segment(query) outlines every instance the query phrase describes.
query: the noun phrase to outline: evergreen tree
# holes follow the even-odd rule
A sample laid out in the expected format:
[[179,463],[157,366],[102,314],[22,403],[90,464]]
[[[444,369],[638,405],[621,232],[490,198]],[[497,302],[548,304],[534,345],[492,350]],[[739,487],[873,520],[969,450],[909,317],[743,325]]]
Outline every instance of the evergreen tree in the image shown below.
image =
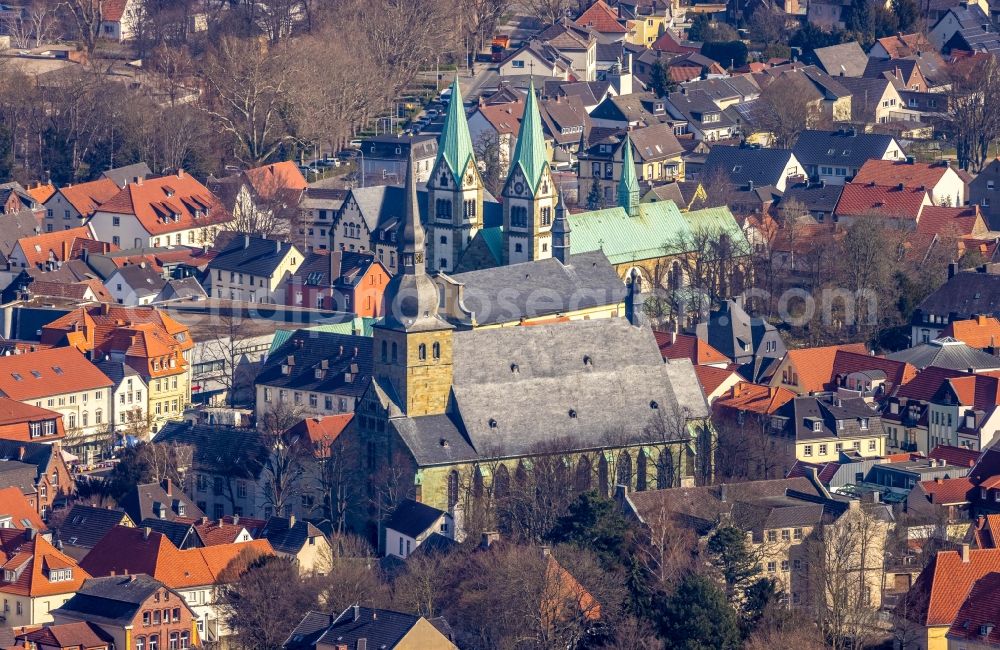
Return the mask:
[[783,593],[778,588],[776,580],[764,577],[759,577],[748,585],[745,591],[741,615],[741,628],[745,639],[755,632],[761,622],[765,617],[778,603]]
[[740,596],[750,580],[759,574],[759,559],[751,547],[744,532],[733,525],[724,525],[717,528],[710,537],[707,544],[707,551],[711,562],[720,572],[725,583],[727,595],[731,600]]
[[692,41],[703,41],[711,28],[711,20],[707,14],[698,14],[692,21],[691,25],[688,29],[688,39]]
[[625,558],[625,552],[634,537],[629,524],[617,509],[614,502],[590,492],[582,494],[570,505],[566,514],[559,518],[548,537],[551,542],[557,544],[569,544],[593,551],[606,565],[616,564],[620,566]]
[[657,97],[663,97],[676,89],[676,83],[671,80],[667,71],[667,67],[658,59],[651,68],[650,73],[650,84],[653,91]]
[[920,16],[920,10],[916,0],[893,0],[891,6],[897,22],[897,26],[900,31],[907,33],[915,29]]
[[593,180],[590,190],[587,197],[587,207],[591,210],[597,210],[602,206],[603,200],[600,186],[596,177]]
[[665,602],[659,624],[659,632],[667,650],[735,650],[741,646],[736,614],[727,601],[724,593],[709,579],[699,575],[689,575],[682,581],[677,591]]

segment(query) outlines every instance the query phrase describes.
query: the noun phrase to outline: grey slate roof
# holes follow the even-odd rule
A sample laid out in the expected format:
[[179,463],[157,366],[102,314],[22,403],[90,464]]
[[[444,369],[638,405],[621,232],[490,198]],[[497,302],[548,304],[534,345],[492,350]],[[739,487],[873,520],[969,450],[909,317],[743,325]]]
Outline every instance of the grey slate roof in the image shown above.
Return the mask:
[[967,319],[979,314],[990,315],[1000,315],[1000,275],[991,273],[982,273],[974,271],[967,271],[958,273],[924,299],[920,304],[914,317],[916,321],[920,314],[930,314],[957,319]]
[[145,383],[141,378],[141,375],[134,368],[123,362],[109,360],[93,362],[113,383],[116,388],[128,377],[139,380],[140,382]]
[[36,466],[14,460],[4,460],[0,462],[0,488],[17,487],[24,494],[30,494],[36,491],[35,483],[37,471]]
[[38,221],[31,210],[23,209],[11,214],[5,214],[0,221],[0,252],[5,258],[10,256],[19,239],[33,236],[41,232]]
[[130,625],[145,601],[164,585],[156,579],[144,574],[104,577],[87,579],[80,588],[77,593],[53,612],[74,619],[115,626]]
[[[709,94],[702,90],[695,90],[688,92],[674,92],[669,94],[667,99],[669,106],[673,109],[671,113],[692,123],[708,129],[717,129],[735,125],[736,121],[733,112],[719,109]],[[719,114],[719,121],[703,123],[704,115]]]
[[171,300],[207,299],[207,293],[200,283],[193,277],[185,277],[187,278],[172,279],[168,280],[156,297],[154,302],[160,302]]
[[260,532],[258,538],[268,540],[274,550],[280,553],[291,555],[297,555],[310,538],[323,536],[322,532],[310,522],[303,520],[297,520],[290,526],[290,519],[283,517],[271,517]]
[[58,531],[58,538],[65,544],[83,548],[93,548],[111,529],[120,524],[126,514],[121,510],[75,504],[66,516]]
[[787,149],[763,148],[748,146],[743,147],[737,146],[717,145],[712,147],[701,172],[703,178],[711,178],[717,174],[724,174],[732,183],[743,185],[752,181],[755,185],[776,185],[784,179],[784,171],[792,156],[792,151]]
[[[610,435],[619,443],[649,440],[650,429],[683,409],[689,418],[707,417],[708,408],[689,360],[663,362],[651,330],[632,326],[623,318],[606,318],[536,326],[459,331],[453,334],[453,387],[450,414],[390,420],[420,465],[442,464],[485,457],[513,457],[531,454],[548,442],[557,439],[566,451],[588,450],[607,446]],[[684,436],[681,432],[668,432],[667,437]]]
[[166,279],[153,268],[144,264],[132,264],[118,268],[116,275],[140,297],[158,295],[166,283]]
[[[970,50],[976,52],[989,52],[995,54],[1000,53],[1000,38],[995,29],[990,18],[979,5],[974,3],[952,6],[949,11],[959,23],[957,34]],[[948,15],[946,14],[941,17],[941,21],[948,19]]]
[[192,465],[195,470],[211,474],[257,479],[269,457],[269,451],[261,436],[256,430],[214,425],[204,425],[173,421],[165,424],[152,441],[159,443],[174,443],[192,446],[193,452]]
[[232,236],[229,240],[208,265],[208,270],[213,271],[219,269],[226,271],[235,271],[257,276],[269,277],[273,274],[290,250],[296,250],[292,244],[275,240],[241,235]]
[[[863,398],[845,398],[838,401],[834,397],[800,396],[785,404],[777,411],[778,415],[788,419],[789,433],[793,435],[797,441],[808,441],[817,439],[838,438],[848,440],[859,437],[869,437],[882,434],[881,421],[877,412],[870,407]],[[861,429],[861,419],[868,419],[868,429]],[[820,431],[814,431],[815,422],[820,422]],[[844,423],[839,426],[838,421]]]
[[149,528],[153,531],[163,534],[173,545],[179,549],[191,548],[189,541],[197,536],[191,523],[180,522],[154,518],[148,518],[143,520],[138,524],[140,528]]
[[385,528],[393,530],[415,539],[428,530],[445,512],[422,503],[409,499],[404,499],[383,524]]
[[794,201],[802,205],[810,212],[823,212],[832,214],[838,202],[843,191],[843,185],[811,183],[801,183],[787,188],[783,196],[782,203]]
[[626,288],[615,270],[600,250],[570,256],[566,265],[554,258],[550,258],[447,276],[451,281],[463,284],[463,308],[473,313],[478,324],[485,325],[555,314],[622,302],[625,298]]
[[138,484],[121,499],[119,504],[134,522],[138,522],[153,518],[173,521],[179,517],[196,519],[205,515],[190,498],[176,485],[172,485],[170,496],[159,483]]
[[827,74],[836,77],[842,75],[848,77],[859,77],[863,75],[869,58],[856,40],[851,40],[842,44],[813,49],[813,54],[817,60],[819,65]]
[[[697,337],[706,342],[731,359],[740,363],[748,361],[750,356],[759,356],[761,345],[765,337],[776,337],[776,328],[761,318],[751,316],[733,300],[722,302],[719,308],[710,312],[708,321],[699,323],[696,327]],[[784,352],[784,345],[778,337],[778,349],[768,356],[781,357]]]
[[994,356],[950,337],[943,337],[938,339],[887,355],[887,358],[912,364],[919,370],[932,366],[962,371],[973,369],[974,371],[1000,369],[1000,358]]
[[[403,218],[403,211],[406,204],[404,187],[400,186],[370,186],[363,188],[353,188],[350,195],[358,207],[370,233],[382,231],[394,232]],[[502,224],[502,207],[490,193],[484,190],[483,213],[485,227],[498,226]],[[418,201],[421,221],[426,224],[428,220],[427,192],[423,183],[418,188]]]
[[341,255],[340,277],[331,279],[331,252],[311,252],[307,254],[305,259],[293,274],[294,278],[307,286],[340,287],[353,287],[364,278],[366,272],[375,262],[374,253],[347,251],[338,251]]
[[305,650],[315,647],[317,641],[335,620],[334,616],[320,612],[309,611],[292,631],[283,645],[284,650]]
[[[46,472],[55,448],[51,444],[38,442],[28,442],[0,439],[0,461],[19,461],[33,466],[36,471],[36,478],[40,478],[42,473]],[[23,449],[23,458],[21,455]]]
[[124,188],[126,184],[133,182],[137,179],[144,179],[152,176],[152,172],[145,162],[140,162],[134,164],[111,169],[105,171],[102,176],[111,180],[120,188]]
[[888,148],[892,145],[894,138],[889,135],[873,133],[859,133],[846,130],[834,131],[819,131],[807,130],[800,134],[792,151],[801,164],[810,166],[819,165],[845,166],[859,168],[869,159],[881,159]]
[[335,646],[340,643],[354,649],[359,639],[366,639],[368,648],[394,648],[420,618],[414,615],[379,609],[364,607],[348,607],[330,626],[319,641],[326,645]]
[[[296,390],[352,396],[359,396],[364,393],[373,371],[373,341],[371,337],[347,335],[309,330],[298,330],[267,358],[255,381],[259,384]],[[287,368],[287,373],[282,370],[283,365]]]
[[365,138],[362,142],[362,148],[366,159],[391,160],[405,161],[409,160],[409,153],[412,146],[414,158],[418,160],[435,157],[437,153],[438,142],[436,136],[426,135],[401,136],[387,135]]

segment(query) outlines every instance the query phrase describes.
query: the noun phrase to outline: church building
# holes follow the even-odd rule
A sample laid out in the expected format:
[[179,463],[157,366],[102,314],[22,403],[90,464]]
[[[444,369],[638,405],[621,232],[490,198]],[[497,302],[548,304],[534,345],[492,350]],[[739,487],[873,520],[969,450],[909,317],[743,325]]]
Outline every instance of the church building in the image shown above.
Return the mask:
[[[427,272],[425,230],[420,221],[418,192],[412,172],[408,174],[405,189],[406,201],[397,239],[399,270],[386,289],[386,316],[373,327],[374,370],[370,386],[359,400],[351,427],[344,435],[355,447],[364,478],[356,523],[372,525],[384,518],[402,498],[410,498],[451,513],[460,522],[470,494],[508,490],[538,468],[541,459],[556,459],[574,490],[610,493],[616,483],[637,490],[684,485],[711,478],[711,431],[708,406],[689,360],[663,362],[651,330],[617,317],[502,328],[457,330],[439,314],[439,295]],[[517,173],[525,188],[511,190],[527,204],[555,200],[546,193],[547,166],[534,163],[534,151],[520,159]],[[530,227],[534,233],[542,228],[539,218]]]

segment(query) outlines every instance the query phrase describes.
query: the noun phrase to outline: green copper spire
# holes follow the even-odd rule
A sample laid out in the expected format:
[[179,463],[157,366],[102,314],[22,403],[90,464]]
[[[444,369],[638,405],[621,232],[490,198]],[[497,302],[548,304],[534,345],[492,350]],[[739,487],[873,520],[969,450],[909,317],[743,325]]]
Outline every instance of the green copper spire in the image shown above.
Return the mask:
[[547,163],[546,148],[541,124],[541,120],[536,101],[533,80],[530,80],[529,87],[513,159],[514,165],[519,165],[532,191],[537,190]]
[[638,212],[639,200],[639,187],[635,172],[630,136],[626,133],[623,150],[622,172],[617,191],[618,203],[630,216],[636,216]]
[[441,136],[438,145],[438,158],[444,158],[454,177],[456,183],[461,185],[461,178],[468,164],[469,159],[474,157],[474,152],[460,87],[457,75],[451,87],[452,92]]

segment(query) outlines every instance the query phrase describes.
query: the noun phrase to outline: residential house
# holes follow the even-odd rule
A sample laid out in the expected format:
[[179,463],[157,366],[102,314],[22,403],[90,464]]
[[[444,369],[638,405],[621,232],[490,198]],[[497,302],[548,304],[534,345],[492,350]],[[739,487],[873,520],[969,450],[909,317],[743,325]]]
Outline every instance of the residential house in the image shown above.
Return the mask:
[[873,182],[878,185],[889,186],[901,183],[908,188],[918,189],[922,187],[927,190],[932,204],[940,206],[961,206],[965,204],[965,184],[962,178],[947,162],[937,163],[917,163],[911,157],[901,160],[873,159],[865,162],[854,177],[853,182],[862,184]]
[[106,633],[96,624],[87,622],[75,622],[58,625],[50,625],[31,631],[22,632],[16,636],[17,647],[32,648],[36,650],[113,650],[113,637]]
[[60,551],[34,529],[17,530],[0,528],[0,557],[3,561],[3,573],[0,577],[0,596],[3,600],[5,625],[12,627],[36,626],[54,621],[54,610],[71,598],[91,575],[77,565],[76,561]]
[[[224,620],[218,600],[218,588],[223,571],[237,558],[248,563],[262,556],[275,554],[266,540],[208,546],[179,550],[163,534],[147,528],[116,527],[109,532],[84,559],[80,565],[93,576],[111,576],[102,579],[108,581],[127,579],[133,574],[146,574],[132,578],[157,583],[161,606],[164,601],[171,604],[172,615],[178,607],[182,611],[177,632],[191,631],[192,644],[216,642],[231,633]],[[130,631],[137,636],[147,630],[154,633],[159,609],[150,612],[151,619],[144,629],[141,622]],[[68,604],[69,612],[54,612],[57,623],[69,618],[74,608],[72,601]],[[170,598],[165,598],[163,589],[170,590]],[[99,603],[101,607],[109,607],[104,603]],[[87,593],[85,587],[80,594]]]
[[120,188],[124,188],[128,183],[151,177],[153,173],[145,162],[139,162],[133,164],[106,170],[101,174],[101,178],[106,178],[111,180]]
[[[673,83],[684,84],[712,75],[721,76],[726,74],[725,68],[717,62],[697,52],[688,51],[670,58],[664,65],[668,77]],[[660,40],[672,38],[665,34]]]
[[63,347],[39,350],[11,356],[0,357],[0,390],[5,397],[30,405],[47,408],[61,415],[67,435],[64,441],[65,447],[85,464],[93,462],[108,452],[108,435],[111,381],[76,349]]
[[659,54],[673,54],[682,55],[695,53],[699,53],[701,48],[698,43],[687,41],[678,36],[676,30],[668,29],[658,36],[649,49]]
[[367,648],[369,640],[388,650],[456,650],[457,646],[450,639],[450,629],[444,619],[427,619],[421,616],[353,605],[337,615],[309,611],[283,644],[284,650],[337,650],[341,648]]
[[702,90],[687,91],[684,87],[679,91],[671,93],[667,96],[667,109],[672,117],[685,123],[679,130],[680,134],[691,133],[697,139],[711,142],[739,136],[739,123],[733,111],[720,109],[709,94]]
[[588,196],[596,185],[604,203],[613,204],[616,198],[617,188],[621,181],[625,146],[630,146],[635,176],[643,193],[654,186],[684,178],[684,168],[681,155],[684,151],[673,132],[673,128],[668,124],[658,124],[628,131],[624,136],[616,133],[595,141],[588,142],[586,148],[580,152],[577,176],[581,197]]
[[[272,449],[262,435],[255,430],[215,425],[170,422],[153,438],[156,442],[189,445],[193,451],[192,465],[186,478],[185,493],[195,501],[197,508],[217,521],[227,515],[267,518],[275,514],[274,496],[267,493],[265,485],[269,471],[268,466]],[[304,516],[313,514],[300,512]]]
[[634,92],[623,96],[609,95],[595,108],[589,114],[591,127],[628,130],[634,128],[639,128],[661,123],[666,123],[674,121],[667,111],[665,99],[656,97],[653,93]]
[[979,205],[990,226],[990,230],[1000,229],[1000,158],[995,158],[989,162],[969,184],[968,189],[968,195],[969,203]]
[[575,24],[566,18],[555,24],[549,26],[534,36],[533,39],[549,47],[555,48],[558,52],[570,62],[570,69],[572,77],[580,81],[593,81],[596,77],[596,51],[598,39],[598,34],[593,29]]
[[[155,432],[168,420],[180,418],[186,405],[191,402],[190,370],[187,355],[193,346],[189,329],[160,310],[146,307],[127,308],[104,304],[94,307],[81,307],[66,314],[42,327],[41,341],[48,345],[68,345],[88,354],[92,359],[123,362],[138,372],[146,386],[148,401],[145,411],[151,431]],[[120,425],[122,412],[119,407],[116,414]],[[120,407],[122,394],[116,390]]]
[[808,22],[822,29],[830,31],[846,29],[847,11],[851,4],[846,0],[820,0],[807,3],[807,18]]
[[796,179],[804,176],[804,170],[791,150],[750,146],[737,146],[717,145],[712,147],[700,176],[705,182],[716,183],[720,180],[740,186],[747,185],[751,188],[770,186],[783,193],[787,187],[789,178]]
[[447,512],[410,499],[404,499],[382,525],[381,541],[384,556],[405,559],[423,543],[432,537],[440,536],[448,540],[454,540],[455,532],[454,518]]
[[785,354],[785,345],[775,327],[762,318],[750,316],[744,309],[741,300],[728,300],[721,303],[719,308],[711,311],[707,320],[698,324],[695,331],[698,339],[704,341],[724,355],[734,364],[738,366],[738,373],[752,381],[769,376]]
[[[616,270],[600,250],[567,256],[556,250],[555,257],[447,275],[439,273],[433,279],[441,296],[440,311],[442,317],[458,328],[487,328],[537,324],[556,321],[621,317],[625,315],[626,289]],[[536,299],[538,290],[546,291],[547,299],[543,304]]]
[[[872,58],[868,60],[863,76],[867,78],[887,78],[899,91],[908,90],[918,92],[927,92],[929,84],[920,67],[920,62],[915,58],[888,60]],[[901,106],[909,108],[904,101]]]
[[137,36],[137,30],[141,29],[140,25],[143,9],[141,0],[114,0],[102,5],[99,16],[100,20],[100,29],[99,38],[119,42],[129,41]]
[[283,303],[290,306],[302,306],[353,313],[362,317],[379,317],[383,310],[382,299],[385,288],[391,277],[385,266],[375,258],[374,254],[338,250],[331,252],[311,252],[285,282]]
[[997,318],[979,314],[974,318],[966,320],[956,320],[947,325],[942,333],[943,337],[949,337],[962,342],[970,347],[992,352],[1000,345],[1000,322]]
[[181,593],[151,576],[134,574],[91,578],[84,582],[75,595],[51,613],[57,624],[84,622],[95,625],[105,634],[112,637],[115,648],[139,648],[151,650],[155,648],[197,648],[204,638],[197,629],[195,611],[186,603]]
[[205,282],[210,295],[220,298],[256,303],[282,304],[285,293],[285,284],[302,262],[303,254],[293,244],[254,236],[235,234],[229,237],[220,238],[222,243],[212,261],[208,264]]
[[905,156],[902,149],[893,137],[888,135],[860,133],[852,129],[842,129],[837,131],[816,131],[808,130],[801,133],[793,149],[796,157],[804,167],[810,178],[832,184],[842,184],[852,179],[866,162],[871,159],[894,160],[903,160]]
[[883,75],[878,75],[871,77],[848,77],[838,78],[838,82],[851,93],[851,120],[856,123],[863,124],[881,124],[905,119],[909,112],[904,106],[896,86],[890,79]]
[[785,218],[794,216],[789,211],[796,210],[801,210],[813,218],[818,224],[833,223],[833,216],[844,186],[839,184],[827,184],[823,181],[815,182],[806,181],[806,182],[787,186],[777,209]]
[[[562,53],[555,47],[532,38],[517,49],[512,51],[499,63],[498,70],[501,78],[524,75],[528,72],[546,77],[557,78],[565,81],[576,79],[573,73],[573,60],[567,55]],[[595,60],[594,64],[596,69],[596,39],[595,42]]]
[[58,540],[62,543],[64,552],[78,561],[82,560],[99,541],[116,526],[134,527],[135,523],[122,510],[105,507],[75,503],[64,518],[57,532]]
[[833,368],[839,351],[846,351],[867,355],[868,351],[863,343],[856,343],[837,346],[830,346],[788,350],[786,354],[780,355],[781,361],[768,383],[772,386],[786,388],[799,395],[808,395],[826,390],[834,375]]
[[762,94],[777,97],[779,102],[781,96],[797,96],[806,98],[809,109],[814,115],[807,122],[808,126],[821,118],[837,122],[851,119],[852,101],[851,92],[839,81],[847,77],[828,75],[816,66],[803,66],[797,62],[766,68],[753,75],[762,90]]
[[795,459],[810,462],[825,462],[839,459],[841,451],[851,451],[865,457],[876,457],[885,455],[885,436],[879,415],[863,398],[845,398],[835,395],[820,396],[800,396],[787,403],[776,412],[775,416],[783,422],[784,433],[795,440]]
[[25,494],[31,493],[33,504],[41,516],[47,518],[56,502],[74,493],[75,489],[74,479],[68,468],[60,443],[48,444],[37,442],[25,442],[14,440],[0,440],[0,462],[6,461],[26,466],[32,470],[23,476],[28,482],[20,486]]
[[66,434],[64,424],[60,414],[51,410],[20,402],[4,397],[0,397],[0,440],[16,442],[48,443],[63,440]]
[[703,186],[699,181],[678,181],[656,186],[651,189],[642,197],[641,202],[671,201],[682,211],[688,211],[696,208],[707,200],[707,195]]
[[721,110],[729,107],[754,100],[760,97],[760,88],[752,76],[748,75],[742,75],[733,77],[700,79],[687,82],[683,87],[687,91],[701,90],[708,94]]
[[848,227],[858,218],[877,218],[888,226],[909,230],[915,230],[925,208],[934,206],[927,189],[919,187],[908,188],[902,183],[890,186],[878,185],[873,181],[866,183],[846,183],[834,213],[834,221],[840,222],[842,226]]
[[169,480],[165,480],[161,483],[139,484],[130,489],[120,500],[119,505],[131,521],[140,523],[152,519],[171,521],[200,519],[205,515],[190,498]]
[[858,42],[853,40],[842,44],[823,47],[813,49],[812,54],[818,66],[829,75],[835,77],[859,77],[863,76],[869,60],[861,46]]
[[38,513],[34,496],[29,497],[24,495],[22,489],[18,486],[0,488],[0,528],[24,531],[30,529],[39,532],[47,530],[47,526]]
[[966,2],[950,7],[929,30],[928,37],[937,50],[947,54],[954,50],[995,54],[1000,53],[1000,37],[988,14],[979,4]]
[[370,337],[346,335],[306,330],[299,330],[268,357],[255,380],[257,419],[274,410],[293,407],[302,416],[320,416],[354,411],[356,399],[366,392],[372,373],[373,343]]
[[118,194],[120,187],[112,180],[106,177],[93,181],[59,188],[44,204],[45,214],[43,224],[45,232],[53,232],[84,226],[100,205]]
[[1000,631],[994,622],[999,612],[995,603],[1000,593],[1000,573],[991,572],[976,580],[968,591],[967,595],[956,615],[954,622],[947,633],[948,646],[970,650],[988,650],[992,648],[1000,647]]
[[936,49],[927,39],[922,32],[907,34],[897,34],[877,39],[869,52],[869,57],[875,59],[901,59]]
[[116,269],[107,279],[104,283],[116,304],[132,307],[152,304],[160,295],[167,283],[162,272],[157,270],[144,261],[137,264],[129,264]]
[[437,156],[437,138],[427,135],[402,136],[391,134],[366,138],[362,141],[361,150],[364,154],[362,162],[364,180],[363,184],[401,184],[406,174],[406,168],[411,155],[415,163],[415,175],[418,183],[426,183],[430,176],[432,166]]
[[321,530],[308,521],[297,519],[294,514],[287,517],[270,517],[258,534],[257,539],[267,540],[278,555],[296,560],[300,571],[304,574],[318,573],[323,574],[329,571],[333,550],[330,543]]
[[221,179],[209,179],[208,187],[214,195],[218,196],[225,208],[232,216],[238,230],[255,230],[269,224],[274,225],[272,229],[280,232],[288,230],[288,225],[307,186],[307,181],[294,161],[283,161],[245,170]]
[[888,358],[908,363],[920,370],[930,367],[942,368],[975,373],[1000,370],[1000,358],[979,349],[967,345],[963,342],[946,336],[942,336],[936,339],[916,344],[909,348],[887,355]]
[[[899,620],[894,636],[913,639],[914,643],[927,650],[946,650],[952,647],[960,647],[950,643],[947,636],[956,623],[962,624],[958,617],[971,591],[982,578],[1000,571],[1000,549],[971,549],[968,544],[962,544],[959,550],[939,551],[924,568],[911,588],[896,608]],[[975,647],[970,644],[961,643],[961,647]],[[977,633],[981,629],[977,625],[974,629]]]
[[974,270],[959,272],[957,264],[951,264],[949,268],[947,280],[942,286],[932,292],[917,306],[911,318],[911,342],[927,342],[940,337],[947,325],[958,320],[966,320],[980,315],[991,316],[1000,316],[1000,274],[990,265],[985,265]]
[[300,222],[298,237],[291,238],[303,251],[324,250],[330,250],[333,231],[333,221],[341,208],[348,194],[347,190],[310,186],[303,192],[299,207],[299,218]]
[[150,423],[147,398],[149,387],[140,372],[124,361],[109,360],[94,363],[113,383],[110,420],[115,433],[124,438],[130,437],[136,440],[145,438],[148,434]]
[[574,23],[581,27],[587,28],[597,34],[600,41],[605,42],[614,42],[624,40],[629,31],[622,23],[616,11],[609,6],[604,0],[597,0],[575,19]]
[[109,199],[102,202],[94,211],[89,223],[97,239],[110,242],[119,247],[158,247],[162,245],[181,244],[200,246],[211,245],[222,224],[229,222],[232,218],[218,198],[199,182],[181,170],[174,175],[148,179],[128,184]]
[[648,48],[663,33],[667,31],[672,26],[675,19],[675,11],[679,12],[680,7],[675,7],[673,2],[667,2],[663,0],[628,0],[618,3],[619,14],[626,20],[628,32],[625,38],[625,43]]
[[25,269],[52,270],[80,255],[83,249],[93,247],[95,253],[107,252],[107,245],[96,241],[90,228],[83,226],[19,239],[7,259],[11,269]]

